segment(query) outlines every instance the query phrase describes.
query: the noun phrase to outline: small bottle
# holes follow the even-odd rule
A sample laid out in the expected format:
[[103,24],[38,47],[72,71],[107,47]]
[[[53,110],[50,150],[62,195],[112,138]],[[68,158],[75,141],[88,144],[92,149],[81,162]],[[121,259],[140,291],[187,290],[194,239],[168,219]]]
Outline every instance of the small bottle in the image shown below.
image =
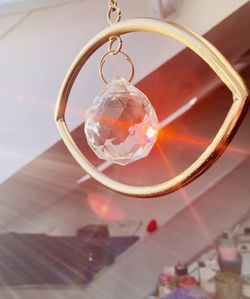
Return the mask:
[[237,260],[238,256],[237,243],[237,238],[233,235],[228,232],[224,232],[220,237],[218,240],[218,250],[220,259],[233,262],[233,261]]
[[217,275],[215,279],[216,281],[216,299],[237,299],[241,298],[242,286],[240,275],[234,273],[228,272],[222,272],[218,274]]
[[176,280],[177,286],[179,286],[179,282],[183,277],[188,275],[188,268],[186,263],[182,262],[178,262],[175,267]]
[[170,275],[174,277],[175,277],[175,267],[173,266],[165,266],[163,269],[162,273]]
[[172,292],[175,287],[175,277],[171,275],[163,273],[162,273],[159,278],[158,289],[158,299],[163,298],[168,295],[172,293]]

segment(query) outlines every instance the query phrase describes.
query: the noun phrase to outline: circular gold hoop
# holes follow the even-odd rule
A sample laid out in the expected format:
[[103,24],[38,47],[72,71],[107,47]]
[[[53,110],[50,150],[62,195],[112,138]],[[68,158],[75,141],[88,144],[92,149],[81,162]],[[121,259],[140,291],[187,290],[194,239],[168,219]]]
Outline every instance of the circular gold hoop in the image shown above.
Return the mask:
[[[189,183],[211,166],[224,151],[240,124],[247,110],[248,104],[248,90],[240,76],[218,50],[202,37],[179,25],[171,22],[165,22],[153,19],[132,19],[114,25],[105,29],[93,38],[82,50],[76,58],[69,70],[62,85],[57,102],[55,114],[56,123],[63,140],[72,155],[82,168],[92,177],[105,186],[117,192],[136,197],[154,197],[163,195],[172,192]],[[208,64],[231,91],[233,95],[233,103],[222,125],[217,134],[211,143],[198,159],[194,163],[181,173],[175,177],[163,183],[150,186],[131,186],[116,181],[110,178],[101,172],[92,165],[78,147],[72,137],[65,121],[65,113],[70,92],[77,76],[81,69],[92,54],[101,46],[109,40],[110,36],[123,34],[136,31],[155,32],[176,39],[191,49],[201,57]]]
[[[105,58],[109,55],[115,55],[111,52],[113,51],[108,51],[110,52],[105,53],[101,59],[99,65],[99,72],[100,76],[106,85],[110,83],[108,82],[103,74],[103,66],[105,62]],[[119,51],[119,53],[123,55],[126,59],[131,67],[131,74],[129,79],[128,80],[129,83],[131,83],[134,77],[135,71],[133,63],[131,59],[127,54],[122,51]]]

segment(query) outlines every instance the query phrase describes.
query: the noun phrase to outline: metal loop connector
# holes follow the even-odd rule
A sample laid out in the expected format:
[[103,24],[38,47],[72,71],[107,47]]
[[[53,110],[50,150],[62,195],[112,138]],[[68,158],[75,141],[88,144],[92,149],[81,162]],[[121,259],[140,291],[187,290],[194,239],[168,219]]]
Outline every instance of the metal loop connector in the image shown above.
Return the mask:
[[[108,53],[109,51],[112,55],[116,55],[121,51],[122,45],[122,41],[120,37],[121,36],[112,36],[109,38]],[[116,42],[117,44],[117,48],[115,49],[113,49],[113,46]]]
[[[106,79],[103,73],[103,67],[105,63],[106,60],[104,59],[109,55],[115,55],[110,51],[106,53],[105,53],[100,61],[99,66],[99,72],[100,76],[104,82],[105,84],[109,84],[109,83]],[[135,73],[135,69],[132,61],[130,57],[125,53],[121,51],[120,51],[117,53],[124,55],[126,59],[130,65],[131,67],[131,74],[128,80],[129,83],[131,83],[134,77]]]

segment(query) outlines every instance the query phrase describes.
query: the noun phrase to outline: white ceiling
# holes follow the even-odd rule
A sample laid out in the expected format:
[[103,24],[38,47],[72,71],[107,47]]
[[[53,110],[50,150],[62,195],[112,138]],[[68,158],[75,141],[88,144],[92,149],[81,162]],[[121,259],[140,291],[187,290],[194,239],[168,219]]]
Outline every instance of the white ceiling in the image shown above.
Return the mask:
[[54,6],[66,4],[76,2],[82,0],[1,0],[0,3],[0,15],[4,15],[15,14],[22,12],[27,12],[27,11],[39,9]]

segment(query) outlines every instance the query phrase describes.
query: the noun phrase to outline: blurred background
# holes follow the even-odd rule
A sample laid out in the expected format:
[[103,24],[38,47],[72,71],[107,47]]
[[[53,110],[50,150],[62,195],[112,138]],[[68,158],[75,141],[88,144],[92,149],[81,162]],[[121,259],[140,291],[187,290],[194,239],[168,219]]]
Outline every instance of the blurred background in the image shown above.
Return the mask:
[[[209,246],[225,228],[233,228],[239,223],[245,223],[250,215],[249,187],[250,153],[250,119],[247,115],[235,138],[223,156],[204,174],[191,184],[177,192],[160,198],[146,199],[129,198],[109,191],[87,176],[73,159],[62,142],[54,121],[54,108],[61,84],[70,65],[83,46],[98,32],[108,26],[106,18],[108,3],[104,0],[0,0],[0,230],[0,298],[84,298],[146,298],[154,291],[159,273],[164,265],[173,264],[180,260],[190,261]],[[155,184],[175,176],[194,162],[211,142],[219,129],[232,103],[232,94],[206,64],[190,50],[174,40],[156,34],[139,32],[123,36],[123,49],[131,56],[136,68],[135,85],[146,94],[154,106],[162,126],[156,146],[148,157],[125,167],[109,164],[97,159],[89,148],[84,135],[84,121],[85,113],[95,97],[104,87],[98,73],[98,62],[108,46],[103,46],[93,55],[81,71],[71,92],[67,114],[67,122],[78,145],[91,161],[111,177],[119,181],[135,185]],[[166,1],[150,0],[119,0],[123,20],[138,17],[155,17],[179,23],[204,36],[220,50],[250,86],[250,3],[246,0],[223,0],[219,1],[189,0]],[[118,73],[127,77],[129,73],[128,65],[119,59],[109,59],[104,69],[109,79]]]

